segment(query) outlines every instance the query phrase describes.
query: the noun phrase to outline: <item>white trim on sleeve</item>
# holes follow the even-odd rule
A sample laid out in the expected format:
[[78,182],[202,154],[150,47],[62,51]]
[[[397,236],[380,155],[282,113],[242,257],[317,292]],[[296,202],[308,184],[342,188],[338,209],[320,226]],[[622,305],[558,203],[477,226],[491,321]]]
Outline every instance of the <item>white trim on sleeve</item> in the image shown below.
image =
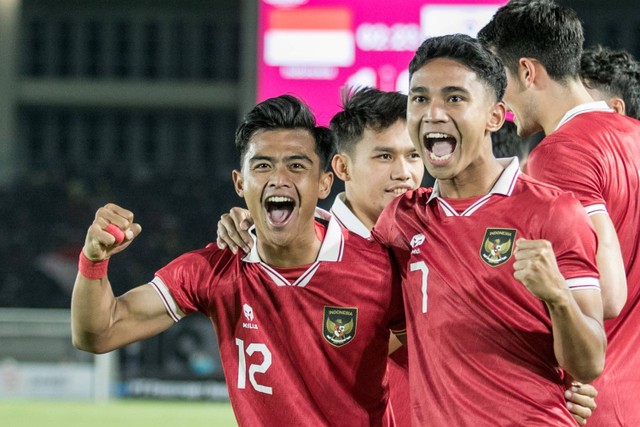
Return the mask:
[[608,212],[605,205],[603,204],[596,204],[584,207],[585,212],[589,215],[592,215],[602,213],[608,214]]
[[600,290],[599,280],[597,278],[587,277],[583,277],[581,278],[577,278],[567,279],[566,283],[568,287],[571,291],[584,290]]
[[157,275],[151,282],[149,282],[158,293],[163,302],[168,313],[172,318],[174,322],[178,322],[181,318],[185,317],[181,313],[167,286],[164,283]]

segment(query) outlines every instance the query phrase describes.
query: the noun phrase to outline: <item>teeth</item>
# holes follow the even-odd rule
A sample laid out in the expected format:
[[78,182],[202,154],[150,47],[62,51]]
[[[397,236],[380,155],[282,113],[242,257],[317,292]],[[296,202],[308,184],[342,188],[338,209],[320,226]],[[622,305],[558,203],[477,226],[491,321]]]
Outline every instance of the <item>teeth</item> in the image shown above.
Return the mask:
[[425,136],[425,138],[436,138],[440,139],[445,138],[449,138],[453,137],[447,134],[436,132],[430,132],[432,133],[427,133]]
[[398,189],[394,189],[393,191],[396,195],[400,195],[405,193],[409,190],[405,188],[396,188]]
[[276,203],[285,203],[289,202],[291,203],[294,201],[291,198],[283,196],[272,196],[266,199],[267,202]]
[[431,152],[430,153],[429,152],[431,160],[439,161],[443,161],[447,160],[452,157],[453,153],[450,153],[441,157],[438,156]]

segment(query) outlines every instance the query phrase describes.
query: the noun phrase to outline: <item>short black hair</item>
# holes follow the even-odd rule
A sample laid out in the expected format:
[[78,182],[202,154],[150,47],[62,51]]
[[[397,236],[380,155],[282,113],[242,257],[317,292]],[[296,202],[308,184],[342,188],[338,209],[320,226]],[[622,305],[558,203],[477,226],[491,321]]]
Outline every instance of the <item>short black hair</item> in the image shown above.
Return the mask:
[[362,139],[365,130],[370,129],[376,132],[381,132],[395,124],[400,120],[406,122],[407,108],[407,96],[398,92],[387,92],[371,87],[362,87],[353,89],[346,89],[343,93],[342,110],[335,114],[330,121],[330,127],[336,135],[338,152],[352,153],[354,148]]
[[467,35],[461,34],[453,34],[437,37],[427,38],[417,50],[409,65],[409,72],[411,76],[431,60],[438,58],[448,58],[458,62],[472,70],[477,76],[495,95],[497,101],[502,101],[507,81],[503,65],[499,58],[479,43],[479,41]]
[[640,64],[627,52],[623,50],[615,50],[598,45],[585,50],[582,55],[580,76],[586,87],[600,91],[611,97],[619,97],[625,102],[625,114],[636,119],[640,119]]
[[497,11],[490,21],[478,34],[479,40],[500,57],[507,68],[513,73],[517,71],[519,59],[523,57],[534,58],[542,63],[550,77],[559,81],[565,81],[570,78],[575,79],[579,78],[580,61],[584,40],[582,24],[574,10],[557,4],[550,0],[512,0]]
[[270,130],[287,129],[302,129],[308,131],[315,141],[315,151],[319,157],[322,170],[328,172],[332,157],[335,152],[335,136],[329,128],[321,126],[317,126],[315,117],[307,105],[296,97],[289,95],[281,95],[261,102],[245,115],[235,134],[235,144],[239,152],[242,165],[251,138],[258,132]]

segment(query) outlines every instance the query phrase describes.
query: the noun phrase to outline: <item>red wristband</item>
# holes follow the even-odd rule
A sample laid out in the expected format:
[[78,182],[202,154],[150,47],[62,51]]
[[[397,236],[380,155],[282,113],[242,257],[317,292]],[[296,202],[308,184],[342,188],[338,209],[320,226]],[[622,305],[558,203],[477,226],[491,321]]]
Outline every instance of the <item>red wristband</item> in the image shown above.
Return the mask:
[[88,279],[95,280],[99,280],[107,275],[107,271],[109,259],[108,258],[104,260],[96,262],[92,261],[85,256],[82,249],[79,256],[78,269],[80,274],[84,277]]

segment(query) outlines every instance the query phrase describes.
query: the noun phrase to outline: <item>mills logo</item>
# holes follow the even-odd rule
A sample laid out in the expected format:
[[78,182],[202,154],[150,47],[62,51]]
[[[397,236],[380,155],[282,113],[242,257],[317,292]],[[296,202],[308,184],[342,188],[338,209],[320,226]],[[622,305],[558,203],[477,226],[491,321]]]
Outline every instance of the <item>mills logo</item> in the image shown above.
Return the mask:
[[421,249],[417,248],[422,245],[425,241],[425,237],[424,235],[420,233],[413,236],[410,242],[411,247],[412,249],[411,253],[414,254],[419,254]]
[[243,303],[243,314],[245,318],[247,321],[242,323],[243,328],[250,329],[258,329],[258,325],[255,323],[253,323],[254,317],[255,319],[253,308],[249,305],[245,303],[244,305]]

